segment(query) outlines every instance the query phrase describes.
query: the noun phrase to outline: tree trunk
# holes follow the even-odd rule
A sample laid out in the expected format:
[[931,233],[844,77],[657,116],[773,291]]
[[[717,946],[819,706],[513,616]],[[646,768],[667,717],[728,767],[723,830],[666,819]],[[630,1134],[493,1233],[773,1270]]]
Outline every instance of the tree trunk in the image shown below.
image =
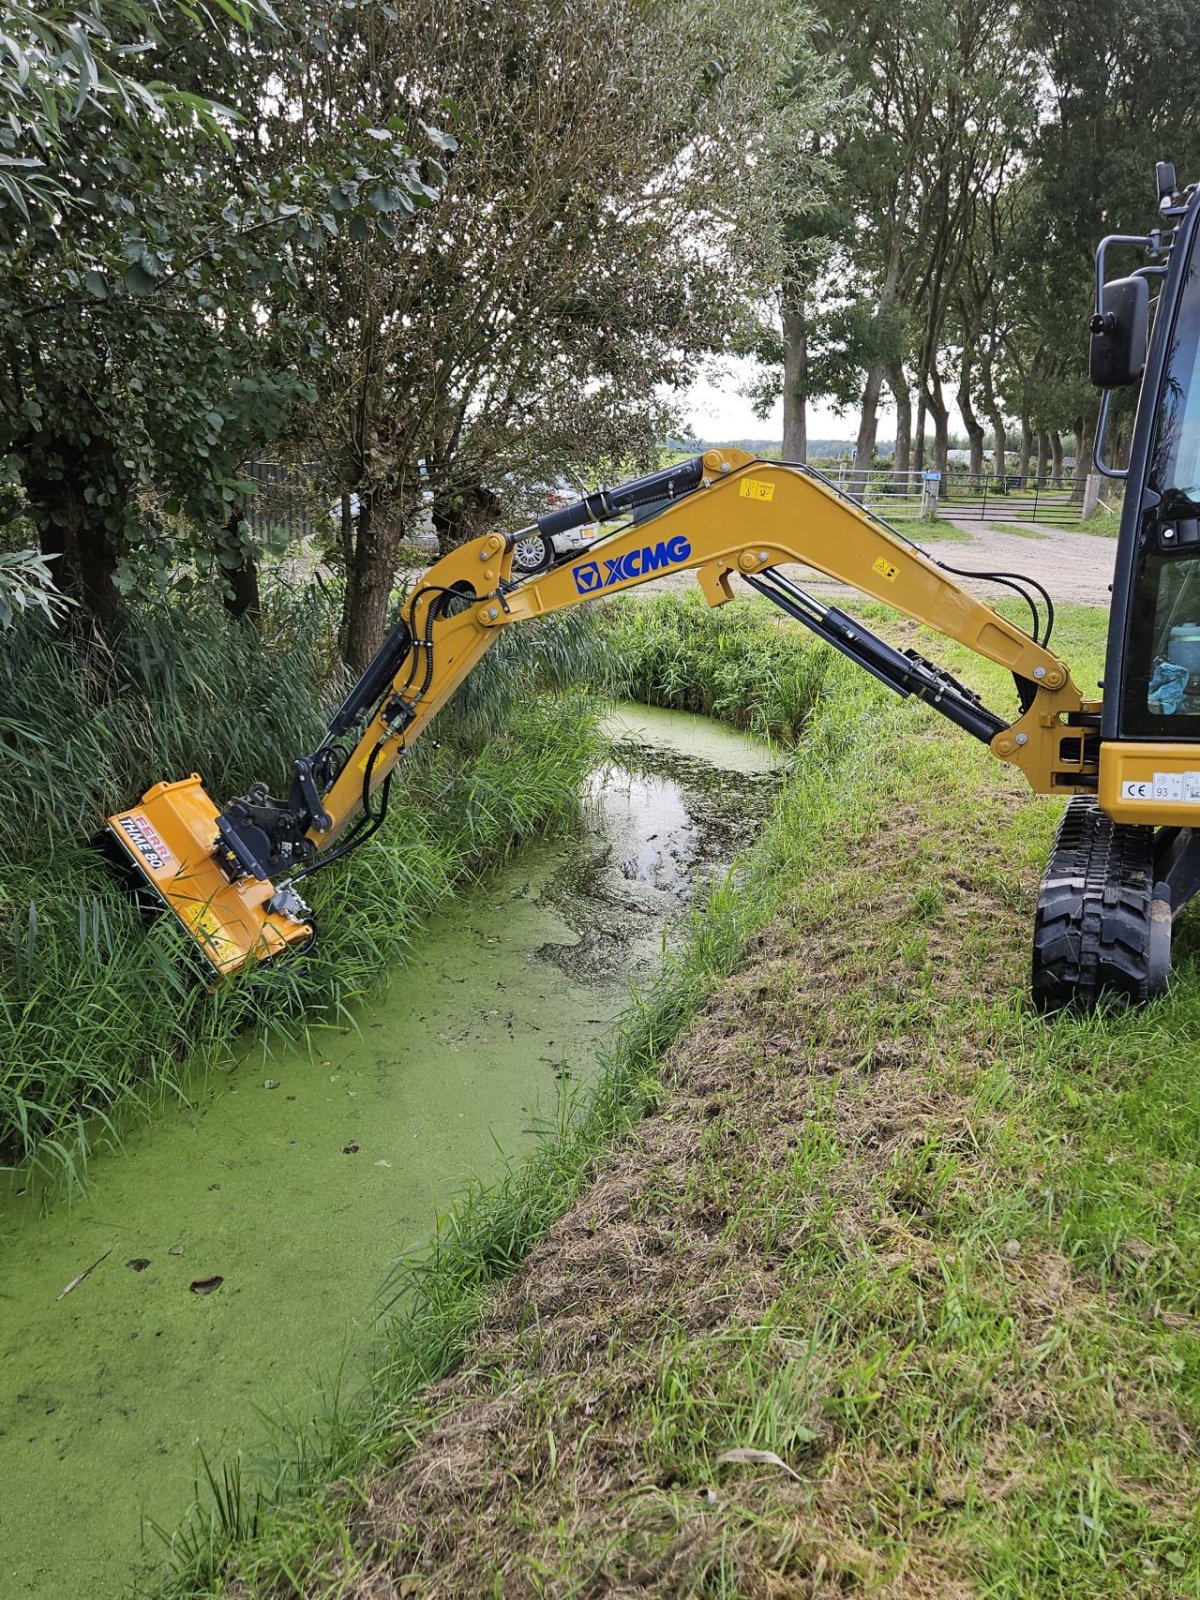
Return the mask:
[[802,299],[797,296],[794,301],[786,303],[782,318],[784,355],[783,370],[783,425],[782,456],[784,460],[805,463],[807,458],[806,411],[807,357],[806,323]]
[[1002,412],[996,411],[989,416],[992,425],[994,441],[994,463],[996,475],[1002,487],[1006,472],[1007,433]]
[[354,498],[349,490],[340,496],[340,539],[342,556],[346,571],[349,571],[353,561],[355,524],[354,507]]
[[352,559],[347,568],[347,579],[341,631],[342,652],[347,665],[356,674],[362,673],[382,642],[392,589],[399,536],[395,519],[380,513],[383,508],[369,489],[359,489],[359,512]]
[[969,371],[964,358],[964,362],[957,395],[957,400],[969,440],[969,474],[975,478],[981,477],[983,470],[984,429],[973,408],[970,390]]
[[444,556],[465,542],[493,530],[501,510],[499,498],[482,484],[472,482],[447,489],[436,495],[431,508],[431,518],[438,541],[439,556]]
[[247,618],[257,620],[261,612],[261,603],[257,564],[252,556],[248,556],[236,570],[224,572],[228,587],[222,598],[224,606],[229,615],[235,619]]
[[921,472],[925,466],[926,408],[926,397],[923,385],[919,386],[915,440],[914,469]]
[[94,467],[99,472],[102,464],[80,460],[80,472],[41,480],[33,473],[25,474],[24,486],[37,530],[42,554],[49,559],[55,585],[72,597],[102,626],[111,623],[121,612],[123,601],[114,581],[119,554],[100,510],[85,501],[83,491]]
[[[257,619],[261,611],[261,605],[257,564],[254,556],[247,551],[241,564],[235,569],[222,568],[226,586],[222,596],[222,602],[227,613],[234,619],[246,617]],[[239,540],[244,517],[240,510],[229,516],[226,527],[232,539]]]
[[1061,435],[1058,431],[1051,431],[1049,437],[1051,452],[1051,480],[1054,488],[1062,488],[1063,458],[1063,451]]
[[938,498],[943,498],[947,492],[949,433],[948,423],[949,409],[945,402],[939,374],[935,371],[930,374],[931,390],[927,396],[927,405],[934,418],[935,433],[933,470],[939,474]]
[[853,467],[855,478],[854,490],[858,499],[865,493],[865,473],[869,471],[874,454],[877,427],[879,398],[884,374],[882,363],[876,363],[868,371],[864,386],[860,426],[857,440]]
[[897,420],[893,468],[894,484],[897,492],[904,493],[908,490],[911,465],[911,437],[912,415],[911,394],[902,366],[897,366],[888,370],[888,382],[896,404]]
[[1048,473],[1050,449],[1049,437],[1045,431],[1039,430],[1037,434],[1037,444],[1036,477],[1039,488],[1044,487]]
[[1020,478],[1020,487],[1024,488],[1028,482],[1030,461],[1033,447],[1033,431],[1027,419],[1021,418],[1021,441],[1018,465],[1018,474]]
[[1092,450],[1094,434],[1094,419],[1085,416],[1076,420],[1075,427],[1077,445],[1076,454],[1076,463],[1071,495],[1071,501],[1082,505],[1087,477],[1093,469],[1092,458]]

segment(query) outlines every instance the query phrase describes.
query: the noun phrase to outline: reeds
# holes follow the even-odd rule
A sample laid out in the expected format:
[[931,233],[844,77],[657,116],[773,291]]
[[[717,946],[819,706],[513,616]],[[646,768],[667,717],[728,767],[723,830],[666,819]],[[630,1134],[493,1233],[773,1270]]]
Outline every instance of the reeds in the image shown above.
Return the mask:
[[806,722],[833,660],[832,651],[810,648],[804,629],[788,624],[765,602],[745,601],[712,610],[696,592],[680,595],[665,593],[644,601],[622,601],[602,609],[601,629],[612,692],[648,704],[706,714],[784,745],[794,742]]
[[334,603],[319,590],[273,596],[260,630],[229,621],[218,606],[195,597],[136,614],[114,637],[59,634],[20,625],[0,648],[0,1161],[33,1162],[79,1182],[93,1142],[114,1137],[118,1118],[180,1089],[189,1073],[229,1060],[239,1032],[252,1024],[284,1029],[339,1013],[403,953],[415,930],[464,874],[483,869],[529,832],[568,825],[597,748],[593,706],[578,694],[545,697],[547,687],[585,676],[594,659],[586,621],[534,626],[505,641],[461,702],[438,719],[438,740],[418,747],[401,773],[387,828],[351,861],[311,880],[320,936],[317,951],[300,962],[239,977],[211,996],[194,980],[187,940],[167,917],[147,926],[89,843],[108,814],[158,780],[200,770],[215,797],[239,792],[256,779],[284,785],[294,756],[316,743],[327,704],[344,691],[334,651]]

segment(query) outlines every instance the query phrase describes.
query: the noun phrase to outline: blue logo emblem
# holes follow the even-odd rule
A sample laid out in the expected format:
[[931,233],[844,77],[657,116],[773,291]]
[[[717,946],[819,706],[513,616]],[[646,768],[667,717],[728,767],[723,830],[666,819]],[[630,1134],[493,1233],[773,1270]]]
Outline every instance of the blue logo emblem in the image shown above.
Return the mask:
[[669,540],[660,541],[653,545],[631,550],[615,558],[605,560],[603,577],[597,562],[591,560],[572,569],[577,589],[580,594],[587,594],[677,565],[691,557],[690,541],[678,534]]

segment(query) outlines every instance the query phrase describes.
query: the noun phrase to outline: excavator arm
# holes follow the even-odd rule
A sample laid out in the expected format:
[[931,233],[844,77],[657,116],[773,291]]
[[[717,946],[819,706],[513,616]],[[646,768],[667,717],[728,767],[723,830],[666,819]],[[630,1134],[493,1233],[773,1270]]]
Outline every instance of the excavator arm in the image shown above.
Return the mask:
[[[376,657],[335,714],[320,747],[296,761],[290,793],[277,799],[260,786],[219,809],[205,793],[199,775],[154,787],[135,808],[109,818],[109,829],[136,872],[191,933],[218,977],[312,939],[313,922],[299,886],[307,876],[355,848],[382,823],[394,767],[508,626],[693,570],[710,605],[731,601],[735,576],[901,695],[915,695],[1022,771],[1036,793],[1095,793],[1100,705],[1083,701],[1065,665],[1051,650],[959,585],[952,573],[809,469],[723,448],[581,500],[508,537],[491,533],[439,560],[419,582]],[[821,603],[780,569],[786,564],[813,568],[937,631],[1013,673],[1019,709],[1012,719],[988,708],[971,689],[915,652],[895,649],[841,609]],[[513,569],[516,542],[535,531],[547,541],[574,528],[625,518],[616,529],[531,577]]]

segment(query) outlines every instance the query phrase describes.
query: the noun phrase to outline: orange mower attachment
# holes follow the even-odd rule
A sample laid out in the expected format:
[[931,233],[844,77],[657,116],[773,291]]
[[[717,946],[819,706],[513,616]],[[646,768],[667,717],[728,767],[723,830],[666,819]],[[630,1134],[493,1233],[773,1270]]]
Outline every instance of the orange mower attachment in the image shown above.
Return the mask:
[[312,923],[266,906],[276,893],[273,883],[247,875],[231,882],[214,852],[219,841],[219,809],[205,792],[199,775],[194,773],[184,780],[156,784],[135,806],[107,818],[107,829],[134,871],[183,925],[219,978],[228,975],[248,962],[274,959],[294,945],[307,943],[313,937]]

